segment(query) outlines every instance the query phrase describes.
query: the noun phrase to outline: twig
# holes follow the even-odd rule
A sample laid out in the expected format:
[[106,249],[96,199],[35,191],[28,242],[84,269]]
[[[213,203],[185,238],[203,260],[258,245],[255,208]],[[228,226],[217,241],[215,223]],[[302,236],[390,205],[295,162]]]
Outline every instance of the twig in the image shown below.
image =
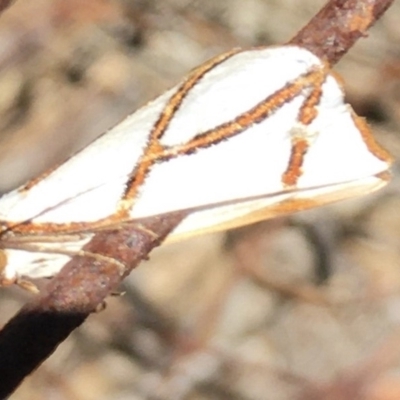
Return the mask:
[[[134,224],[127,224],[116,230],[99,232],[85,248],[86,251],[112,257],[123,263],[126,267],[122,274],[120,268],[114,263],[102,262],[85,257],[74,257],[49,284],[46,289],[29,304],[24,307],[0,332],[0,399],[5,398],[13,392],[24,378],[41,364],[72,331],[82,323],[110,293],[115,290],[123,279],[155,246],[159,245],[164,237],[184,218],[184,214],[150,218],[144,225],[156,235],[152,235],[136,228]],[[352,46],[391,4],[394,0],[332,0],[289,43],[302,45],[333,64]],[[10,1],[0,1],[0,13]]]
[[298,45],[306,48],[332,65],[338,62],[341,58],[352,46],[360,37],[365,37],[367,31],[383,14],[390,6],[394,0],[331,0],[312,18],[308,24],[291,39],[289,43]]
[[[167,217],[154,217],[142,223],[141,229],[132,223],[113,230],[105,230],[97,234],[91,242],[84,247],[85,251],[111,257],[126,266],[123,272],[115,262],[93,261],[93,257],[74,257],[48,285],[43,292],[21,310],[0,332],[0,399],[4,398],[15,390],[21,381],[44,361],[67,336],[86,319],[89,314],[94,312],[109,294],[116,290],[121,282],[155,246],[159,245],[165,236],[180,222],[184,215],[171,214]],[[158,235],[152,235],[153,230]]]

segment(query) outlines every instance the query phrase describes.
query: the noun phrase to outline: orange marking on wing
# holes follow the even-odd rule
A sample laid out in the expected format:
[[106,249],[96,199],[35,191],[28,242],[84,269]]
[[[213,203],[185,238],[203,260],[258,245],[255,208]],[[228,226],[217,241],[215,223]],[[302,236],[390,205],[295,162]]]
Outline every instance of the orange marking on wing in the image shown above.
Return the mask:
[[183,101],[190,91],[199,81],[208,72],[218,65],[240,52],[239,48],[223,54],[212,59],[194,70],[171,97],[164,108],[152,130],[148,141],[148,145],[139,161],[138,166],[132,172],[127,184],[125,192],[117,208],[125,213],[129,211],[139,190],[151,168],[162,156],[164,152],[164,147],[158,142],[168,127],[174,115],[181,106]]
[[303,172],[302,167],[305,157],[310,145],[307,135],[307,128],[318,115],[317,106],[320,102],[322,94],[322,86],[326,79],[329,70],[326,67],[321,70],[321,73],[315,75],[313,82],[311,93],[307,97],[299,110],[298,121],[302,129],[294,129],[293,131],[291,155],[289,161],[288,167],[282,176],[282,182],[286,187],[295,186]]
[[184,81],[173,95],[164,108],[160,116],[155,124],[150,136],[150,140],[159,139],[166,130],[175,113],[179,109],[183,102],[183,101],[190,91],[199,81],[203,77],[211,70],[228,59],[242,51],[239,49],[234,49],[230,51],[213,58],[195,69]]
[[48,236],[52,236],[90,232],[116,227],[122,223],[129,220],[123,210],[117,212],[105,218],[92,222],[82,222],[60,223],[33,223],[29,221],[19,223],[11,222],[5,222],[1,221],[1,224],[7,227],[7,229],[0,233],[1,243],[10,234],[12,238],[17,239],[17,235]]
[[299,113],[298,120],[304,125],[308,125],[317,117],[318,113],[316,107],[320,102],[322,94],[322,86],[327,76],[328,71],[325,67],[321,73],[316,75],[313,83],[312,90],[310,94],[306,99],[302,105]]
[[302,166],[304,161],[304,157],[309,147],[309,143],[306,139],[296,138],[292,144],[291,154],[288,166],[281,179],[283,184],[288,187],[296,185],[299,178],[302,174]]
[[321,73],[320,71],[312,71],[290,83],[280,90],[259,103],[251,109],[235,118],[233,121],[225,123],[213,129],[209,130],[197,135],[191,140],[183,145],[175,146],[166,149],[162,155],[162,159],[169,159],[178,155],[189,154],[202,148],[205,148],[218,143],[242,132],[253,124],[258,123],[267,118],[286,103],[298,96],[305,87],[312,84]]
[[186,155],[198,150],[227,139],[242,132],[251,125],[265,119],[283,105],[298,95],[304,87],[314,82],[321,73],[321,70],[313,70],[300,77],[238,117],[231,121],[195,136],[192,140],[185,144],[171,147],[162,146],[159,141],[176,112],[189,92],[207,72],[230,57],[238,53],[236,50],[211,60],[194,71],[177,90],[165,106],[151,133],[148,144],[138,164],[127,183],[127,187],[118,207],[121,213],[127,213],[132,206],[141,186],[144,182],[149,172],[156,162],[164,161],[182,155]]
[[354,122],[356,126],[360,132],[363,140],[367,147],[370,152],[379,159],[383,161],[388,163],[389,165],[393,163],[393,158],[389,152],[382,147],[378,143],[373,136],[371,131],[367,123],[364,118],[360,117],[351,109],[351,115]]

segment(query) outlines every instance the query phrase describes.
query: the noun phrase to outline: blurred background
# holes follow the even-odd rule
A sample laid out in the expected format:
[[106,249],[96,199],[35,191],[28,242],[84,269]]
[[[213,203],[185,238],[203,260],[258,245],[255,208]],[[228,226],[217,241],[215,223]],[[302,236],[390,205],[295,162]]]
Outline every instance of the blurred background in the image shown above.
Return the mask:
[[[90,317],[17,391],[12,399],[102,400],[149,399],[317,400],[325,399],[400,400],[400,209],[398,164],[393,167],[394,179],[385,190],[366,197],[224,233],[213,234],[158,249],[125,282],[120,295],[108,299],[106,309]],[[211,57],[233,47],[278,44],[288,40],[326,3],[322,0],[72,0],[18,0],[0,18],[0,193],[6,192],[76,151],[140,106],[180,80],[191,69]],[[377,138],[397,159],[400,153],[400,3],[396,2],[365,39],[360,40],[336,68],[343,75],[348,100],[359,114],[368,117]],[[0,326],[33,296],[17,288],[0,290]]]

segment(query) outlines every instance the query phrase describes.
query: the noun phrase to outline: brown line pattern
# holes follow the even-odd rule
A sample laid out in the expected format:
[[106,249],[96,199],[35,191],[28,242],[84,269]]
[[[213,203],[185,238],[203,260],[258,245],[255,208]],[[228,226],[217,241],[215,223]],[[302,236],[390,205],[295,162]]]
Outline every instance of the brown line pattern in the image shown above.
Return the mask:
[[143,184],[150,169],[159,158],[164,151],[164,147],[158,142],[167,129],[172,119],[193,87],[211,70],[222,63],[240,52],[239,48],[231,51],[214,58],[195,69],[183,82],[169,100],[165,106],[153,128],[150,134],[147,146],[138,162],[138,166],[134,168],[126,185],[126,189],[118,206],[117,214],[127,216],[133,204],[137,189]]
[[217,127],[197,135],[184,145],[180,145],[170,148],[166,148],[160,160],[167,160],[179,155],[184,155],[191,154],[199,149],[206,148],[219,143],[241,133],[252,125],[262,121],[270,116],[286,103],[289,102],[299,95],[304,88],[311,86],[320,73],[317,69],[312,71],[290,83],[249,110],[240,115],[230,122],[224,123]]
[[[124,222],[129,220],[129,212],[133,205],[140,188],[154,165],[183,155],[187,155],[223,141],[241,133],[253,124],[261,121],[268,117],[289,101],[293,100],[297,96],[307,87],[313,87],[312,91],[306,100],[307,106],[301,108],[299,118],[307,119],[313,113],[309,111],[317,103],[321,79],[326,76],[326,72],[320,68],[314,68],[289,83],[280,90],[269,96],[251,109],[238,116],[234,120],[224,123],[217,127],[197,135],[186,144],[168,147],[160,144],[160,139],[165,132],[176,112],[179,108],[190,91],[208,71],[239,52],[239,50],[235,50],[213,59],[195,70],[183,83],[177,90],[168,102],[154,126],[149,138],[148,145],[144,151],[138,165],[133,171],[127,184],[127,188],[123,197],[119,203],[117,211],[112,215],[94,222],[48,223],[32,223],[28,221],[16,224],[5,222],[5,224],[13,234],[23,234],[38,235],[51,233],[52,235],[96,230],[112,224]],[[296,155],[296,161],[300,156]]]
[[392,165],[393,159],[392,155],[377,143],[365,119],[359,116],[351,109],[351,115],[354,122],[356,126],[360,132],[363,140],[369,151],[379,159]]
[[302,105],[299,112],[298,121],[304,125],[308,125],[316,118],[318,113],[316,107],[320,102],[322,95],[322,87],[325,82],[327,78],[328,72],[328,68],[324,67],[316,77],[310,94]]
[[292,140],[292,144],[291,153],[289,161],[288,167],[282,176],[281,180],[284,186],[289,187],[296,186],[298,180],[302,173],[302,167],[304,160],[304,158],[309,148],[309,144],[307,140],[298,138]]
[[316,107],[320,102],[322,95],[322,87],[326,80],[329,72],[328,68],[326,65],[315,78],[311,93],[307,97],[300,109],[298,117],[298,121],[301,125],[299,130],[295,127],[292,138],[292,146],[291,153],[287,169],[283,174],[281,180],[284,186],[289,187],[297,186],[296,185],[303,172],[302,168],[306,154],[311,145],[305,133],[301,130],[304,126],[304,130],[318,115],[318,111]]
[[190,91],[207,73],[233,56],[242,52],[240,49],[234,49],[230,51],[213,58],[195,69],[184,81],[179,87],[168,102],[154,126],[154,127],[150,135],[150,140],[158,140],[165,132],[175,114],[181,106],[185,98],[186,98]]
[[[157,163],[163,162],[183,155],[187,155],[219,143],[241,133],[253,124],[261,121],[268,117],[285,104],[300,94],[303,89],[308,86],[312,86],[314,82],[321,74],[321,70],[311,70],[268,97],[256,105],[251,109],[238,116],[232,121],[227,122],[207,131],[197,135],[186,144],[169,147],[163,146],[156,140],[150,144],[151,149],[145,151],[137,169],[130,180],[128,188],[121,202],[123,213],[128,212],[132,206],[141,186],[144,182],[152,167]],[[158,128],[158,132],[166,132],[167,126]],[[186,97],[186,93],[185,96],[176,96],[176,98],[181,98]],[[166,108],[171,108],[167,103]]]

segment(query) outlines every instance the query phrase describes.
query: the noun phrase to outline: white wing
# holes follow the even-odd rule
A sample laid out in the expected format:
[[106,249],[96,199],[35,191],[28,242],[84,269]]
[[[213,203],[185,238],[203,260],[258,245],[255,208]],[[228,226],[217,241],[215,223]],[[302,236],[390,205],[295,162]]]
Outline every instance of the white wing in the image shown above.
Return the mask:
[[[182,209],[189,209],[223,202],[279,193],[286,190],[282,182],[282,176],[288,165],[292,146],[291,133],[296,125],[299,112],[310,90],[306,87],[298,96],[286,103],[265,119],[251,125],[239,134],[188,155],[183,155],[154,165],[139,188],[130,213],[131,218],[136,219]],[[0,220],[16,222],[29,220],[33,223],[52,223],[93,222],[114,214],[125,191],[128,178],[138,163],[148,143],[151,131],[174,93],[178,90],[177,86],[136,112],[27,190],[16,190],[0,198]],[[217,64],[201,77],[186,94],[160,139],[162,145],[171,147],[183,145],[198,135],[230,122],[265,100],[297,78],[323,66],[319,59],[304,49],[289,46],[251,50],[240,52]],[[361,179],[388,170],[387,162],[380,159],[369,150],[352,117],[350,109],[343,102],[342,91],[334,78],[329,75],[322,88],[322,95],[318,110],[318,116],[306,129],[312,141],[297,187],[303,189],[321,186],[328,186]]]
[[[194,210],[174,232],[175,236],[187,235],[192,232],[236,225],[337,200],[377,189],[386,182],[382,173],[388,170],[391,158],[374,141],[364,122],[344,103],[342,90],[334,77],[327,73],[327,66],[307,50],[292,45],[227,53],[210,61],[197,69],[184,81],[132,115],[57,168],[0,198],[0,229],[26,220],[33,233],[38,226],[49,234],[45,224],[56,230],[75,223],[86,224],[87,230],[124,209],[126,218],[134,220],[178,210]],[[12,276],[17,272],[32,276],[45,275],[32,267],[14,267],[10,263],[7,276]],[[45,266],[39,271],[48,271],[55,258],[37,253],[36,259],[30,255],[26,260],[30,265],[40,256]],[[13,258],[21,266],[21,251],[9,250],[9,261]],[[17,225],[13,233],[18,234]]]

